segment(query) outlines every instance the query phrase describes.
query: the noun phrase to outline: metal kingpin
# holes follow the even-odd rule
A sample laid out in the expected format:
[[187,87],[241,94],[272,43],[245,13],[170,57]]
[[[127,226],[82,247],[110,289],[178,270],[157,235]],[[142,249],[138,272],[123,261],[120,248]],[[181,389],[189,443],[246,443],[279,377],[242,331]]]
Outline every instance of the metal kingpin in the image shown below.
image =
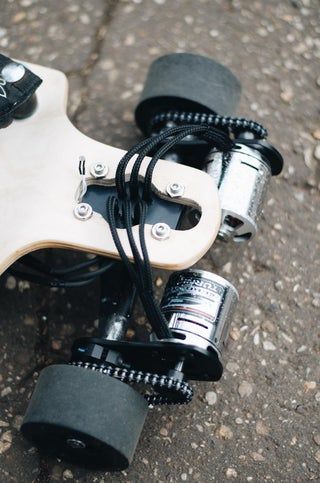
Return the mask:
[[10,63],[3,67],[3,68],[1,72],[1,76],[6,82],[10,83],[14,83],[19,81],[24,77],[26,70],[24,66],[15,62],[10,62]]

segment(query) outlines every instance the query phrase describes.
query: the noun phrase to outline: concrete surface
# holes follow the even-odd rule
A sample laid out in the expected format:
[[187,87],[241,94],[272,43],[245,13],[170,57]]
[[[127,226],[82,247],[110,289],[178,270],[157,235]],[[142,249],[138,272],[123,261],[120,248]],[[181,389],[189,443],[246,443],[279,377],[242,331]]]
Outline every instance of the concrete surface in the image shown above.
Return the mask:
[[259,120],[269,128],[271,141],[285,156],[285,169],[280,177],[272,180],[259,235],[243,249],[222,251],[214,247],[198,265],[227,277],[240,291],[240,300],[225,357],[226,371],[218,384],[194,384],[196,394],[191,406],[180,408],[160,408],[151,410],[130,470],[112,475],[87,471],[41,455],[21,438],[18,429],[39,370],[48,363],[66,358],[73,338],[89,331],[97,316],[97,291],[95,286],[66,292],[35,287],[7,276],[0,279],[0,482],[43,482],[59,481],[106,482],[252,481],[293,482],[320,481],[320,439],[319,316],[320,298],[319,275],[319,239],[320,235],[319,194],[320,127],[319,116],[320,75],[319,66],[320,51],[319,2],[315,0],[194,0],[74,1],[0,0],[0,50],[8,55],[64,70],[70,79],[69,111],[74,122],[85,133],[104,142],[127,148],[140,137],[132,116],[150,62],[163,53],[186,51],[208,55],[232,68],[243,84],[243,94],[238,113]]

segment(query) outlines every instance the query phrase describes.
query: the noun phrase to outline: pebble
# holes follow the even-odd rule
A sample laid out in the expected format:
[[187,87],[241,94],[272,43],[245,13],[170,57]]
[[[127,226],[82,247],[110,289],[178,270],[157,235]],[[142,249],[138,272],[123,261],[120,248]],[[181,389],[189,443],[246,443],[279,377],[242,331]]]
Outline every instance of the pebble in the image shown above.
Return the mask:
[[320,464],[320,450],[319,450],[315,453],[314,457],[316,461]]
[[269,434],[269,428],[260,420],[256,422],[256,430],[257,434],[261,435],[266,436]]
[[276,281],[274,285],[275,285],[275,289],[278,291],[279,291],[283,290],[284,286],[283,282],[280,280],[278,281]]
[[304,391],[307,392],[310,390],[314,390],[316,387],[316,382],[314,381],[306,381],[304,384]]
[[12,444],[12,436],[11,431],[8,431],[2,434],[0,441],[0,454],[2,454],[9,450]]
[[168,435],[168,430],[164,427],[162,427],[159,432],[160,432],[161,436],[167,437]]
[[284,89],[283,90],[280,94],[281,100],[286,103],[289,104],[292,100],[294,95],[293,91],[291,87],[288,87]]
[[229,478],[235,478],[239,475],[237,475],[237,471],[233,468],[228,468],[226,471],[226,477]]
[[14,290],[16,287],[17,283],[15,277],[11,276],[8,276],[7,280],[5,285],[8,290]]
[[187,479],[187,473],[182,473],[181,475],[181,479],[182,481],[186,481]]
[[264,350],[268,351],[272,351],[276,350],[276,346],[270,341],[266,340],[264,341],[263,342],[263,346]]
[[254,461],[260,462],[265,461],[265,459],[263,455],[257,452],[253,452],[252,451],[251,456]]
[[314,151],[314,153],[313,154],[315,159],[319,161],[320,161],[320,143],[318,143],[315,148]]
[[156,288],[157,287],[161,287],[163,284],[163,279],[162,281],[161,277],[157,277],[155,281]]
[[208,404],[208,405],[212,405],[216,404],[217,400],[217,395],[214,391],[210,391],[205,394],[205,398]]
[[11,387],[8,387],[4,388],[1,392],[1,397],[4,397],[10,394],[11,392],[12,394],[12,390]]
[[312,136],[315,138],[313,139],[320,140],[320,128],[318,128],[314,130],[312,134]]
[[238,371],[236,370],[239,370],[239,365],[237,363],[233,362],[228,362],[226,365],[226,369],[230,372],[234,373]]
[[240,337],[240,332],[238,328],[234,327],[230,330],[230,334],[229,334],[231,339],[235,341],[237,341]]
[[320,433],[316,433],[318,434],[315,434],[313,438],[315,443],[316,443],[316,445],[320,446]]
[[73,477],[73,472],[72,474],[71,470],[67,469],[63,472],[63,479],[72,479]]
[[232,430],[229,427],[225,425],[221,425],[216,431],[215,434],[220,438],[226,440],[230,440],[231,438],[232,440],[233,434]]
[[270,333],[275,332],[276,328],[274,324],[271,321],[267,320],[262,323],[262,329]]
[[51,344],[52,349],[57,351],[61,350],[62,346],[62,342],[59,340],[54,339]]
[[249,382],[245,381],[244,381],[239,385],[238,390],[240,397],[247,397],[251,395],[253,391],[253,387],[252,386]]
[[315,395],[315,400],[318,402],[320,402],[320,391],[318,391]]
[[210,29],[210,33],[209,31],[211,37],[215,38],[219,36],[219,31],[214,29],[212,29],[211,31]]

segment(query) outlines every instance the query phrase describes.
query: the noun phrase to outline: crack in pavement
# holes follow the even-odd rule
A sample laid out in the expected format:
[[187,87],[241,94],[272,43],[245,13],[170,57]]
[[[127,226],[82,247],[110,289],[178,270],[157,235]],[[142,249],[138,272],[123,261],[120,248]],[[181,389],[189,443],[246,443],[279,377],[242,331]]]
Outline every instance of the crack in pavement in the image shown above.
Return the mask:
[[88,81],[93,70],[99,60],[103,45],[107,32],[107,26],[112,20],[115,8],[118,4],[118,0],[107,0],[101,19],[93,36],[93,43],[91,51],[86,60],[81,68],[69,71],[65,73],[67,77],[78,76],[81,81],[81,100],[78,106],[70,117],[70,120],[76,125],[80,115],[86,110],[88,99],[88,92],[89,90]]

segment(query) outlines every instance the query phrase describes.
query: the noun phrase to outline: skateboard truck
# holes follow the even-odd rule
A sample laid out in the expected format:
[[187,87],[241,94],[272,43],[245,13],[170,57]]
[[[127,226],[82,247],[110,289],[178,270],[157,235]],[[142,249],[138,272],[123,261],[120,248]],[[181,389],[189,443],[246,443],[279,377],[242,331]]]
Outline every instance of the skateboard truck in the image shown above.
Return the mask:
[[[1,121],[4,128],[13,118],[24,117],[21,122],[15,122],[5,133],[4,157],[13,168],[2,173],[7,192],[13,192],[17,182],[14,168],[18,166],[29,195],[30,218],[21,211],[21,202],[6,203],[0,187],[0,207],[9,220],[0,238],[0,273],[9,267],[16,276],[57,287],[82,286],[99,277],[101,284],[99,333],[94,337],[80,338],[73,343],[70,363],[50,366],[42,371],[21,427],[22,433],[38,447],[79,464],[113,470],[126,468],[132,460],[149,406],[160,404],[182,404],[191,402],[193,392],[189,380],[218,381],[223,373],[222,353],[238,298],[236,288],[222,277],[199,269],[190,269],[210,247],[218,234],[225,240],[245,241],[254,235],[269,178],[282,170],[282,157],[266,140],[267,132],[259,123],[232,117],[240,96],[240,83],[228,69],[207,58],[189,54],[173,54],[159,59],[152,65],[136,113],[136,122],[147,138],[127,152],[90,140],[74,128],[65,116],[66,82],[62,74],[39,66],[23,66],[0,56]],[[51,267],[29,252],[48,247],[53,248],[71,248],[97,254],[95,258],[65,269]],[[142,340],[127,341],[126,335],[138,294],[151,326],[151,333]],[[152,266],[173,271],[159,305],[154,296]],[[28,147],[26,156],[30,163],[21,163],[14,141]],[[190,210],[197,213],[192,226],[182,230],[183,219]],[[51,180],[57,177],[60,172],[59,198]],[[38,137],[36,149],[29,139],[29,132]],[[38,86],[38,108],[34,111],[34,92]],[[43,134],[55,132],[54,139]]]

